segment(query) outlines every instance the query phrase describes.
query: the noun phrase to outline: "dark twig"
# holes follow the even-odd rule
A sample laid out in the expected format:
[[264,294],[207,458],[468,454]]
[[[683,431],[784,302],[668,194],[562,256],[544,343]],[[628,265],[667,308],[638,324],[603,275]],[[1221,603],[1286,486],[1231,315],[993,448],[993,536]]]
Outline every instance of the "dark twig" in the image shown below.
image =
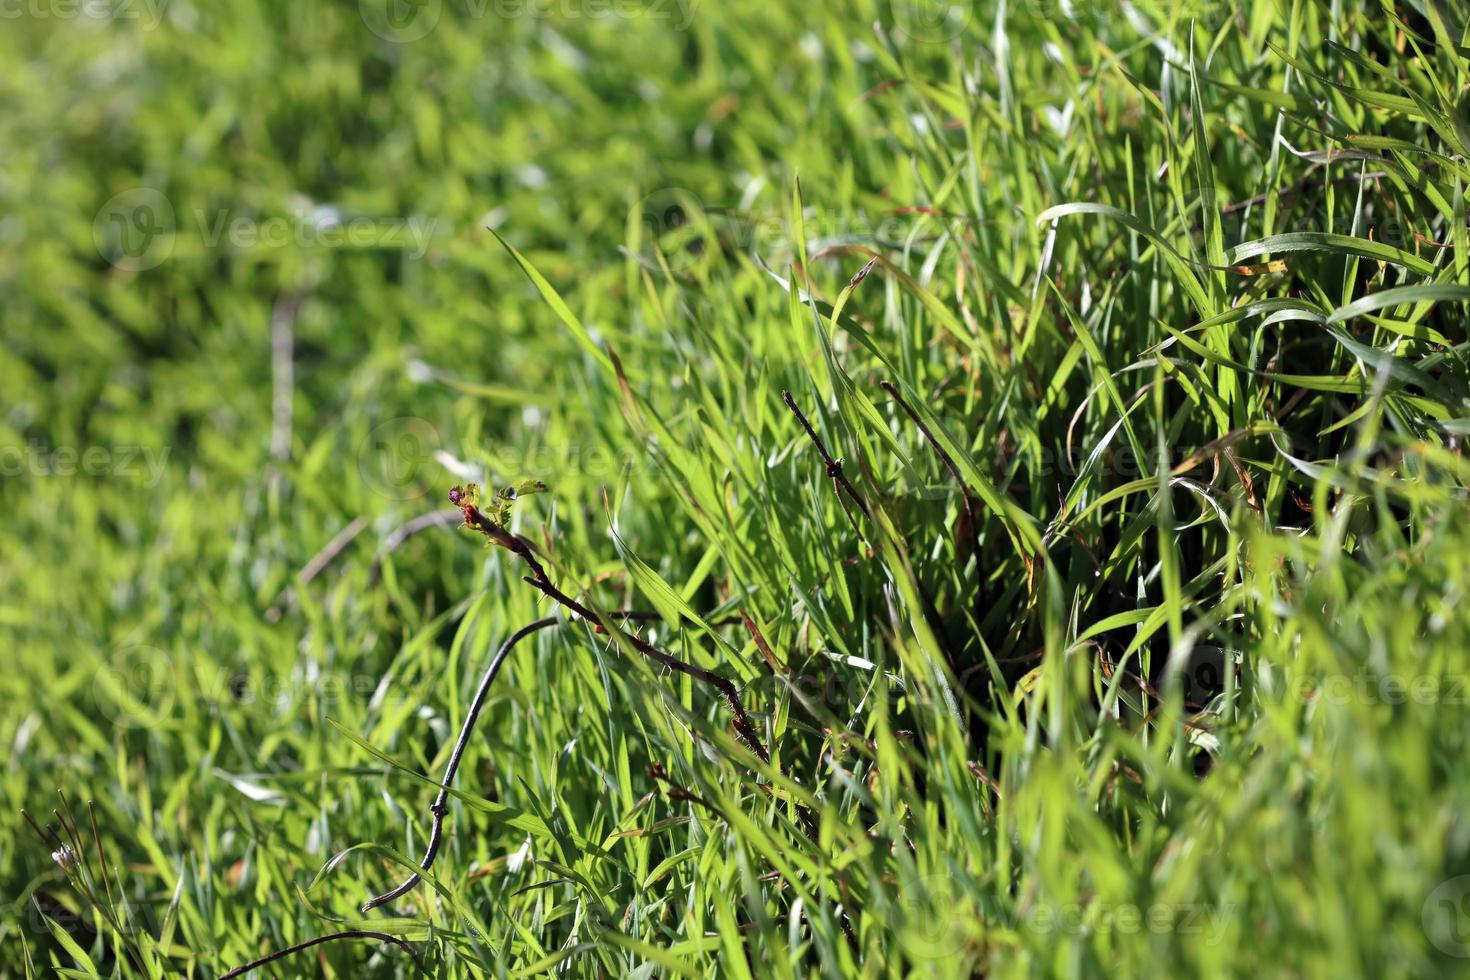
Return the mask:
[[[487,538],[511,551],[525,563],[532,573],[526,580],[568,610],[595,626],[601,632],[611,632],[601,618],[586,606],[562,592],[554,583],[537,557],[530,543],[508,531],[481,513],[472,502],[462,505],[465,523],[485,534]],[[689,677],[715,689],[730,708],[737,733],[748,748],[764,762],[769,764],[770,756],[740,702],[737,689],[730,680],[714,672],[683,661],[655,647],[635,633],[619,633],[642,655],[666,668]]]
[[897,387],[889,381],[883,380],[879,385],[892,396],[905,413],[920,431],[939,457],[966,497],[967,507],[971,498],[963,478],[954,460],[944,448],[902,395]]
[[663,765],[656,762],[647,766],[647,773],[650,778],[665,785],[665,793],[669,800],[695,803],[703,807],[722,820],[726,818],[718,807],[703,797],[689,790],[672,779]]
[[45,846],[54,851],[59,850],[63,843],[55,833],[48,828],[43,829],[36,821],[28,811],[22,807],[21,814],[37,835]]
[[[490,662],[471,702],[430,811],[432,816],[430,838],[420,865],[421,871],[426,872],[432,867],[442,842],[443,827],[448,811],[449,788],[456,776],[464,753],[497,674],[510,653],[522,640],[536,632],[555,625],[560,621],[555,617],[546,617],[526,625],[506,639]],[[396,900],[415,888],[422,880],[421,873],[415,872],[396,887],[365,902],[359,911],[365,913]],[[623,621],[641,621],[658,619],[660,614],[652,612],[623,611],[609,614],[608,619]]]
[[825,445],[795,401],[789,390],[783,389],[782,394],[783,399],[808,435],[824,462],[827,476],[831,477],[851,498],[866,517],[870,516],[866,503],[847,479],[842,469],[842,461],[833,457],[828,451]]
[[853,501],[865,518],[871,520],[871,515],[866,502],[853,486],[843,471],[842,460],[834,458],[828,451],[825,445],[795,401],[789,390],[782,389],[782,397],[786,404],[804,429],[823,461],[826,475],[832,479],[838,500],[855,532],[860,538],[864,536],[848,508],[844,498],[844,494]]
[[99,867],[104,889],[110,905],[113,901],[111,881],[107,867],[107,863],[98,827],[94,802],[89,800],[87,804],[88,812],[99,861]]
[[429,975],[413,946],[401,938],[383,933],[363,930],[349,930],[310,939],[276,951],[228,972],[220,976],[219,980],[232,980],[260,967],[309,948],[333,941],[353,939],[365,939],[394,944],[404,950],[413,960],[420,973]]
[[[453,782],[469,739],[497,673],[510,652],[525,637],[556,624],[556,617],[548,617],[533,622],[514,633],[502,644],[487,668],[471,703],[445,771],[438,793],[430,809],[432,820],[430,838],[420,866],[422,871],[428,871],[434,862],[441,844],[443,824],[447,813],[448,787]],[[361,912],[365,914],[375,908],[396,900],[417,886],[421,880],[421,874],[416,872],[390,891],[372,898],[361,906]]]

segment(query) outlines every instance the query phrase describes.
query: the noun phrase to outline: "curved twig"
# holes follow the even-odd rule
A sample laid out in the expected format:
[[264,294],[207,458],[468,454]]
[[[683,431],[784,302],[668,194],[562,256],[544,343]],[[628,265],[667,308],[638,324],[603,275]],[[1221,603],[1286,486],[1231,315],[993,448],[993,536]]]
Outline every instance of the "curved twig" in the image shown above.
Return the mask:
[[259,967],[312,947],[333,941],[348,939],[371,939],[396,945],[406,951],[413,960],[420,973],[428,975],[415,949],[406,941],[398,937],[382,933],[362,930],[350,930],[313,938],[273,952],[267,955],[221,975],[219,980],[233,980]]
[[[522,627],[504,641],[487,667],[470,705],[442,779],[438,793],[430,809],[432,817],[430,838],[419,870],[426,873],[433,865],[442,842],[443,827],[448,811],[449,787],[455,778],[465,750],[479,718],[491,687],[501,667],[514,647],[531,634],[555,625],[559,622],[558,617],[545,617]],[[421,872],[415,872],[394,888],[365,902],[360,909],[363,914],[396,900],[415,888],[422,880]],[[608,614],[610,619],[622,621],[649,621],[661,618],[657,612],[623,611]]]
[[[443,824],[447,813],[448,788],[457,773],[463,754],[497,673],[510,652],[523,638],[557,623],[556,617],[547,617],[533,622],[514,633],[503,643],[488,666],[470,706],[449,761],[437,795],[430,808],[432,823],[430,838],[420,866],[422,871],[428,871],[434,862],[441,844]],[[387,892],[372,898],[361,906],[362,914],[395,900],[416,887],[422,879],[420,873],[415,872],[403,882]]]

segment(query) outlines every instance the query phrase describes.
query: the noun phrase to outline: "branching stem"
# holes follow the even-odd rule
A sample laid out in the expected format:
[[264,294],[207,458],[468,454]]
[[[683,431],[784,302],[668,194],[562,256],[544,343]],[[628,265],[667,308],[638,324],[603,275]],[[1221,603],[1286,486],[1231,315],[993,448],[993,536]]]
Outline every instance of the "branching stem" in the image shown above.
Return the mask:
[[[434,862],[442,842],[450,789],[496,676],[512,650],[526,637],[557,624],[557,617],[544,617],[521,628],[505,640],[487,667],[465,717],[431,810],[431,834],[419,869],[394,888],[363,903],[362,914],[394,901],[415,888]],[[610,633],[609,623],[659,619],[658,613],[625,611],[607,614],[606,620],[558,589],[530,544],[484,515],[471,499],[461,505],[465,524],[483,533],[491,541],[513,552],[532,572],[525,580],[575,615],[592,624],[599,632]],[[637,651],[660,665],[713,687],[731,708],[738,736],[764,762],[769,763],[770,756],[741,704],[734,684],[724,676],[678,659],[653,646],[636,633],[620,633]]]

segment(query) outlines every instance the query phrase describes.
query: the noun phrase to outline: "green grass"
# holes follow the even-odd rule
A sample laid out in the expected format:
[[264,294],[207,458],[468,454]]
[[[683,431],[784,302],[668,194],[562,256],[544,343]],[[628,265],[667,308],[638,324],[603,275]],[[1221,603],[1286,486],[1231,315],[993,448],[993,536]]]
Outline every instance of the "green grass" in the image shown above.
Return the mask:
[[[404,939],[434,976],[1434,976],[1470,972],[1470,511],[1461,441],[1470,430],[1470,34],[1460,5],[1434,0],[924,3],[431,3],[401,21],[371,3],[117,4],[109,21],[54,1],[18,7],[0,32],[0,282],[6,338],[0,353],[0,746],[1,975],[216,976],[276,949],[347,929]],[[496,681],[453,788],[444,844],[427,882],[384,909],[357,911],[420,859],[437,783],[488,660],[518,628],[555,612],[513,554],[447,522],[399,533],[472,479],[547,482],[512,518],[562,590],[598,611],[652,610],[641,637],[735,684],[771,761],[757,758],[712,687],[641,657],[632,640],[571,619],[519,643]],[[412,976],[415,960],[394,944],[327,942],[254,975]],[[76,817],[87,860],[68,871],[19,816],[55,825],[62,792]],[[781,393],[788,390],[862,501],[843,496]]]

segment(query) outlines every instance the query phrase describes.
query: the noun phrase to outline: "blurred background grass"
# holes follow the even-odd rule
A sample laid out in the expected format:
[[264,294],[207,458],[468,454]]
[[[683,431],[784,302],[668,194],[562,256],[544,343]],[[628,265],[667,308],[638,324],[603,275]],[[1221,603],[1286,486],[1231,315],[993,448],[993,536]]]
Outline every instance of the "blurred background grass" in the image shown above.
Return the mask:
[[[0,861],[0,970],[215,976],[271,949],[346,927],[376,928],[416,942],[437,975],[812,975],[1441,973],[1470,953],[1465,583],[1463,295],[1416,293],[1357,324],[1357,351],[1292,321],[1392,287],[1466,286],[1463,15],[1422,4],[1290,2],[739,5],[687,0],[334,3],[25,0],[0,23],[0,285],[6,337],[0,360],[0,622],[4,622]],[[451,483],[530,478],[553,486],[517,515],[520,532],[552,549],[565,584],[593,589],[603,607],[750,611],[785,666],[768,672],[747,632],[655,626],[657,642],[735,679],[799,794],[738,750],[710,693],[649,672],[582,628],[545,632],[513,656],[472,745],[456,802],[436,882],[373,917],[355,910],[418,858],[437,776],[485,659],[512,630],[546,613],[507,558],[454,531],[443,494]],[[91,911],[17,813],[48,817],[58,792],[93,801],[124,929]],[[787,387],[896,531],[856,542],[809,444],[779,400]],[[954,437],[972,491],[999,485],[1018,512],[987,507],[980,526],[913,426],[875,387],[894,377]],[[1220,266],[1225,246],[1301,230],[1402,248],[1414,261],[1316,239],[1251,277],[1171,264],[1149,235]],[[281,974],[409,975],[412,963],[394,948],[342,943],[300,955]],[[1229,434],[1238,456],[1215,454],[1195,484],[1132,486]],[[569,303],[570,330],[487,229],[503,234]],[[1137,214],[1148,234],[1078,213],[1035,219],[1071,201]],[[669,799],[644,769],[657,762],[706,802]],[[831,304],[874,252],[885,258],[837,317]],[[1263,299],[1288,301],[1261,324],[1229,312]],[[1158,356],[1169,326],[1200,342]],[[941,693],[952,684],[972,711],[956,720]],[[802,798],[819,816],[810,838],[798,826]],[[406,768],[387,767],[328,719]],[[621,379],[592,350],[616,352]]]

